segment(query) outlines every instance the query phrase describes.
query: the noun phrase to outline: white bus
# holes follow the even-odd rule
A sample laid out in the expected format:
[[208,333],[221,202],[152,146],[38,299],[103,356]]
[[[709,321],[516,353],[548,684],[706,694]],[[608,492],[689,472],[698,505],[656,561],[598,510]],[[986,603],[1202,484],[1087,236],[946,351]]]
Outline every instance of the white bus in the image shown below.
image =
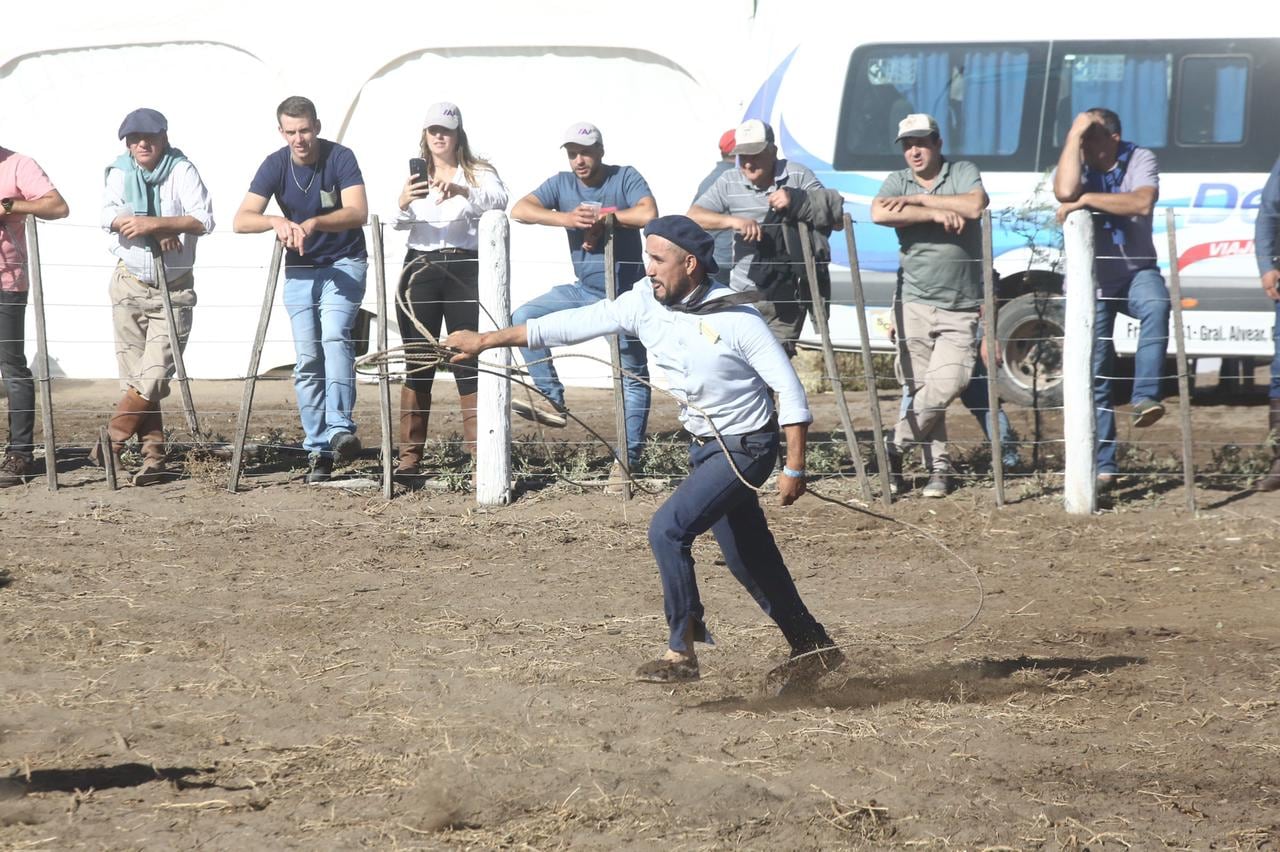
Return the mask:
[[[896,286],[897,242],[894,230],[870,223],[870,204],[887,172],[905,167],[894,141],[896,123],[909,112],[930,112],[941,124],[945,156],[977,163],[991,198],[993,252],[1002,302],[998,330],[1005,361],[1000,376],[1003,397],[1020,404],[1056,405],[1060,399],[1062,256],[1051,179],[1063,138],[1075,115],[1091,106],[1109,107],[1123,119],[1124,138],[1156,152],[1162,186],[1154,225],[1161,267],[1168,277],[1165,207],[1174,209],[1188,355],[1194,358],[1271,359],[1275,305],[1261,293],[1253,251],[1253,227],[1262,187],[1280,149],[1280,113],[1273,102],[1280,87],[1280,37],[1235,37],[1217,32],[1217,19],[1242,20],[1229,14],[1151,24],[1156,29],[1181,28],[1176,37],[1113,40],[1114,22],[1103,28],[1079,20],[1034,26],[1013,16],[998,23],[995,4],[978,4],[977,16],[956,10],[955,19],[933,18],[934,26],[905,27],[902,17],[871,13],[849,18],[846,26],[825,20],[821,35],[787,44],[774,35],[775,56],[746,112],[774,123],[784,155],[812,167],[826,186],[842,191],[853,221],[873,349],[891,350],[884,322]],[[859,346],[844,237],[834,234],[831,332],[839,347]],[[1116,347],[1122,356],[1136,349],[1137,322],[1122,315],[1116,324]],[[919,40],[918,33],[946,36],[946,41]],[[810,326],[805,341],[818,340]]]

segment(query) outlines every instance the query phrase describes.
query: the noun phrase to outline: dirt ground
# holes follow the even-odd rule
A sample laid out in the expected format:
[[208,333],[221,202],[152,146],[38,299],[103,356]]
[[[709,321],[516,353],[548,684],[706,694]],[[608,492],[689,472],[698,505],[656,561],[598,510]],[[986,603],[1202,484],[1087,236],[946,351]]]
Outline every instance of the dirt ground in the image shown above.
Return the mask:
[[[808,605],[846,647],[850,662],[809,697],[766,696],[763,674],[786,655],[780,635],[727,573],[710,541],[694,549],[715,647],[701,651],[703,680],[671,689],[632,681],[634,667],[660,652],[665,637],[660,588],[647,545],[646,522],[669,488],[669,476],[648,477],[632,502],[528,472],[512,506],[480,509],[464,490],[466,470],[442,471],[436,487],[383,500],[378,489],[305,487],[302,456],[273,448],[247,469],[238,494],[226,491],[226,463],[194,460],[183,480],[112,492],[82,455],[116,394],[110,382],[55,385],[61,490],[50,494],[43,478],[0,494],[4,568],[0,589],[0,848],[15,849],[1268,849],[1280,848],[1280,496],[1246,489],[1260,462],[1265,409],[1257,399],[1206,399],[1196,407],[1199,515],[1188,513],[1176,461],[1177,417],[1166,417],[1126,463],[1133,475],[1093,518],[1063,514],[1053,417],[1042,423],[1037,472],[1024,463],[1010,480],[1006,506],[997,509],[972,417],[952,412],[971,478],[946,501],[909,496],[877,516],[813,498],[766,513]],[[262,446],[298,439],[288,382],[262,383],[249,435]],[[231,436],[240,384],[197,383],[194,394],[208,430]],[[816,398],[818,470],[838,465],[831,396]],[[433,438],[457,431],[456,396],[439,387]],[[602,427],[611,422],[601,393],[577,392],[569,403]],[[861,495],[852,479],[827,474],[813,488],[843,501]],[[375,393],[362,387],[360,420],[366,435],[377,435]],[[673,405],[660,400],[655,429],[674,432]],[[175,396],[165,404],[176,440],[185,440]],[[864,395],[849,395],[859,429],[868,425]],[[1037,433],[1029,413],[1013,413],[1024,440]],[[353,472],[376,474],[372,453]],[[588,439],[567,429],[568,447]]]

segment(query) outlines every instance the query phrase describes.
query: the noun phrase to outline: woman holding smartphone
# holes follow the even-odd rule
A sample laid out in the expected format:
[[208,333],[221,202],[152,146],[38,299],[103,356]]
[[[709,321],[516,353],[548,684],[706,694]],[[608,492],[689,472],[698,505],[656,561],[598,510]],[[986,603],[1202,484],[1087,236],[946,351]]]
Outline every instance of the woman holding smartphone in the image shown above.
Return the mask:
[[[411,160],[411,172],[399,197],[399,213],[394,227],[408,230],[407,251],[398,291],[411,308],[412,317],[397,298],[397,317],[401,338],[406,345],[427,340],[419,325],[439,340],[442,322],[449,331],[478,329],[478,220],[485,211],[505,208],[509,193],[491,164],[472,153],[457,105],[442,101],[428,107],[420,143],[421,159]],[[399,464],[394,475],[404,483],[418,474],[428,428],[434,368],[407,374],[401,397]],[[466,453],[475,451],[477,374],[472,363],[452,365],[460,397]]]

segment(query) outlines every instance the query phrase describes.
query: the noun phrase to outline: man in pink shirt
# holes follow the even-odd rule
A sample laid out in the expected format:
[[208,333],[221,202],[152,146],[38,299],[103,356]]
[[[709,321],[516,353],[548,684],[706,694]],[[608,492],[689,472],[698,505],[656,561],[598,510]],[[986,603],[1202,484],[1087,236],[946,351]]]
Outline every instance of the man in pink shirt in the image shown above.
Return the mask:
[[[40,166],[30,158],[0,146],[0,372],[6,385],[9,405],[9,441],[5,458],[0,464],[0,487],[10,487],[24,483],[32,468],[35,397],[34,384],[24,351],[27,292],[25,227],[27,214],[50,220],[68,216],[68,206]],[[51,448],[46,448],[46,464],[53,464]]]

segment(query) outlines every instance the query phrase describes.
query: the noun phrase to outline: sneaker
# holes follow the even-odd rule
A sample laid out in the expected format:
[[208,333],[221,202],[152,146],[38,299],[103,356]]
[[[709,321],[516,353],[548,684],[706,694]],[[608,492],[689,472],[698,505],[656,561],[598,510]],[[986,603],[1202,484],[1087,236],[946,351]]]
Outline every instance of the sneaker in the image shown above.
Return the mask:
[[949,470],[943,469],[939,469],[932,472],[927,483],[921,491],[921,495],[926,498],[945,498],[949,492]]
[[31,459],[27,456],[9,452],[0,464],[0,488],[17,486],[25,483],[27,477],[31,475],[32,463]]
[[358,437],[350,432],[342,431],[335,434],[330,441],[330,447],[332,451],[334,460],[339,463],[345,463],[355,458],[361,450],[361,443]]
[[1151,399],[1143,399],[1136,402],[1132,407],[1133,425],[1139,428],[1149,427],[1158,421],[1165,412],[1165,408],[1159,401]]
[[[518,386],[513,388],[511,407],[512,411],[523,418],[549,427],[562,428],[567,425],[567,418],[563,413],[566,409],[562,406],[541,397],[531,391],[524,391]],[[535,397],[532,401],[528,398],[531,394]]]
[[313,484],[326,482],[332,479],[332,475],[334,462],[332,456],[314,451],[309,457],[310,469],[305,478],[306,484]]

